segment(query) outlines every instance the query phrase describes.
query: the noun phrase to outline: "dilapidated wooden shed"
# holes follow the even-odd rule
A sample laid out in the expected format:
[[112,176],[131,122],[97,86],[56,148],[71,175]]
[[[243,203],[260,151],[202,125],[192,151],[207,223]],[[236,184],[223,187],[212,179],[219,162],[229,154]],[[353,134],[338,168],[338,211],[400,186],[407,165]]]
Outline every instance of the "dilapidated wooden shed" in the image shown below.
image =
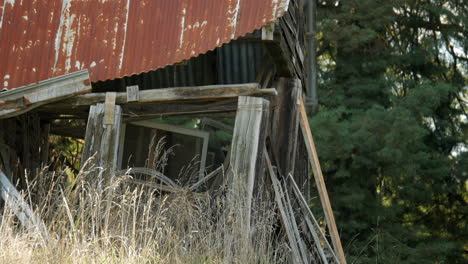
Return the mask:
[[[238,190],[248,201],[246,211],[248,216],[256,183],[267,180],[277,195],[277,203],[286,207],[281,211],[283,225],[288,232],[295,261],[306,262],[309,257],[304,248],[294,215],[304,211],[306,216],[310,189],[314,184],[318,188],[333,246],[328,245],[327,238],[314,237],[316,244],[326,249],[320,255],[323,261],[345,262],[307,119],[303,98],[306,93],[306,30],[303,9],[305,0],[233,0],[211,1],[198,0],[90,1],[67,0],[41,1],[0,1],[0,87],[0,169],[13,182],[21,184],[49,161],[49,135],[57,135],[83,139],[82,162],[93,156],[95,164],[104,169],[103,177],[110,177],[124,168],[138,168],[148,174],[156,173],[147,161],[153,158],[147,149],[151,142],[164,137],[169,145],[179,145],[163,172],[167,190],[180,176],[181,167],[193,161],[198,182],[211,178],[211,188],[237,180],[247,182],[247,190]],[[212,143],[213,131],[227,131],[232,139],[228,146]],[[190,127],[175,124],[166,117],[187,117],[196,123]],[[62,127],[57,120],[81,120],[81,125]],[[313,234],[321,234],[310,218],[305,223]],[[295,199],[288,210],[284,192]],[[217,174],[220,167],[228,173]]]

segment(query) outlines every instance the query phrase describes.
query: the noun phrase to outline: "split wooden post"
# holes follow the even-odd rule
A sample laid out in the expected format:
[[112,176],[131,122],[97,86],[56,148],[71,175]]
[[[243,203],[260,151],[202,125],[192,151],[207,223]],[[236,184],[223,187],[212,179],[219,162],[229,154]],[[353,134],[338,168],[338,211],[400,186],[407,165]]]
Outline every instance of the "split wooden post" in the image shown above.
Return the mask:
[[331,237],[333,246],[339,259],[341,264],[346,264],[346,260],[337,228],[328,194],[324,180],[318,157],[307,116],[305,106],[303,101],[301,101],[300,108],[300,122],[302,133],[304,137],[309,158],[312,168],[324,213],[327,224]]
[[[108,101],[107,104],[98,104],[91,106],[89,114],[85,137],[85,143],[83,147],[82,158],[82,166],[91,157],[96,154],[95,159],[95,165],[104,169],[104,175],[107,181],[116,168],[117,162],[120,130],[122,115],[121,116],[122,111],[120,106],[112,105],[112,101]],[[111,120],[113,124],[109,124]]]
[[[236,116],[232,142],[231,146],[230,165],[228,184],[228,192],[227,207],[230,211],[228,217],[226,242],[229,249],[228,255],[228,260],[232,254],[231,249],[242,255],[242,253],[236,251],[249,250],[250,237],[251,213],[254,186],[263,173],[263,154],[269,117],[269,101],[262,98],[240,96],[238,100],[238,108]],[[229,219],[234,220],[231,224]]]

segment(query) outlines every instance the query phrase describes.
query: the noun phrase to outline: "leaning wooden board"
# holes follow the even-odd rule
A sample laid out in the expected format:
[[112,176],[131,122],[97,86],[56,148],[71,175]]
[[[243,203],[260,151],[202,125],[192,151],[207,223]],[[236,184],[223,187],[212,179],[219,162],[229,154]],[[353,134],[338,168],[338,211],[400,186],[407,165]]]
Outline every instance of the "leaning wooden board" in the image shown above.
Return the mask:
[[44,224],[40,218],[36,217],[32,209],[26,202],[10,181],[2,171],[0,171],[0,196],[5,202],[11,210],[17,217],[26,229],[33,233],[38,232],[42,235],[43,239],[48,239],[49,235],[47,230]]
[[334,248],[340,260],[340,264],[346,264],[346,260],[338,232],[326,187],[323,176],[314,142],[310,128],[304,103],[301,99],[300,110],[300,124],[302,132],[304,137],[309,158],[312,168],[317,187],[324,212],[326,221],[328,226]]

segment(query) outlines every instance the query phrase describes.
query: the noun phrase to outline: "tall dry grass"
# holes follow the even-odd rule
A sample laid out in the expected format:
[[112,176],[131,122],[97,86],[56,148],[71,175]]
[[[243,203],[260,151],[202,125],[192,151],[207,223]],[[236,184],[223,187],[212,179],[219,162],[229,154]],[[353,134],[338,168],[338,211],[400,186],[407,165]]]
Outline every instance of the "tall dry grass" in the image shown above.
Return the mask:
[[[165,194],[146,186],[139,186],[128,182],[129,175],[115,176],[107,183],[95,176],[103,173],[102,169],[89,164],[74,178],[63,172],[49,172],[45,169],[29,185],[24,194],[26,201],[32,205],[38,217],[42,218],[49,232],[49,237],[45,238],[38,233],[31,233],[22,228],[7,206],[2,209],[0,228],[0,263],[228,263],[282,263],[287,262],[288,251],[287,244],[277,232],[277,219],[274,204],[269,202],[255,203],[254,208],[252,233],[248,235],[251,239],[246,243],[226,243],[226,229],[231,231],[242,224],[236,224],[237,219],[230,219],[232,208],[227,208],[225,195],[211,197],[206,193],[194,193],[186,190],[174,193]],[[246,230],[233,230],[241,234]],[[235,206],[231,201],[230,207]]]

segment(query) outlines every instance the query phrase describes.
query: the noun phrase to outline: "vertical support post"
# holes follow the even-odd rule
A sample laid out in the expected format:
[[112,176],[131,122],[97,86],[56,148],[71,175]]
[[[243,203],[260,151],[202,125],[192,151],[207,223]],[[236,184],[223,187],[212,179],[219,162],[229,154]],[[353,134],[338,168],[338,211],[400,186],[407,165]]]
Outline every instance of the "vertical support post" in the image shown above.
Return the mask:
[[228,251],[228,261],[232,254],[230,250],[234,250],[242,257],[244,250],[249,250],[250,237],[251,213],[254,186],[259,179],[259,175],[263,175],[263,150],[265,146],[266,133],[269,119],[269,101],[262,98],[240,96],[238,100],[238,107],[235,121],[235,125],[231,147],[230,164],[227,205],[229,213],[227,223],[228,229],[226,239]]
[[278,94],[274,114],[272,131],[273,149],[279,168],[281,175],[285,177],[290,173],[294,173],[297,138],[299,127],[299,115],[302,92],[300,79],[280,78],[277,83]]
[[[112,174],[116,168],[117,164],[118,150],[121,126],[121,116],[122,111],[120,106],[116,106],[110,107],[109,104],[97,104],[90,107],[90,109],[86,131],[85,138],[85,142],[82,155],[81,166],[91,157],[96,154],[95,161],[96,166],[101,167],[105,170],[104,177],[108,179]],[[108,121],[112,119],[112,124],[105,124],[110,122]]]
[[340,260],[340,264],[346,264],[346,260],[337,228],[328,194],[324,180],[321,168],[316,150],[315,145],[310,128],[304,103],[301,100],[300,111],[300,122],[302,133],[306,142],[306,146],[309,157],[320,198],[328,228],[331,236],[333,246],[336,252],[336,254]]

